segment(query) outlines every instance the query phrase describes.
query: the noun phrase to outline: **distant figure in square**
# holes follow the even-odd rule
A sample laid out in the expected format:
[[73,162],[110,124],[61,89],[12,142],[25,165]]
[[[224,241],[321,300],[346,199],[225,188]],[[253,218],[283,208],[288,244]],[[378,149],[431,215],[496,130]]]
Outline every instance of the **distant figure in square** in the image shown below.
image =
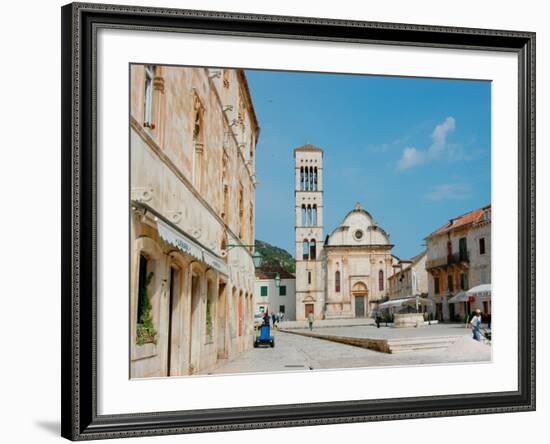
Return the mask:
[[481,322],[482,320],[481,313],[480,308],[476,309],[475,313],[470,322],[470,323],[472,327],[473,339],[479,341],[480,341],[481,335]]
[[308,315],[308,320],[310,332],[312,330],[313,326],[314,319],[314,315],[313,312],[310,312]]

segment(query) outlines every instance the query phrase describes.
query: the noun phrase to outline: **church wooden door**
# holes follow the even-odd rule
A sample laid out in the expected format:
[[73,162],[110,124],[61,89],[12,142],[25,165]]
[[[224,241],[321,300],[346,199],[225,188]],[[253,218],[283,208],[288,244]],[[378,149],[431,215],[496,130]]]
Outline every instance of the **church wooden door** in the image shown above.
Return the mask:
[[365,297],[363,296],[356,296],[355,299],[355,317],[356,317],[360,318],[365,317]]

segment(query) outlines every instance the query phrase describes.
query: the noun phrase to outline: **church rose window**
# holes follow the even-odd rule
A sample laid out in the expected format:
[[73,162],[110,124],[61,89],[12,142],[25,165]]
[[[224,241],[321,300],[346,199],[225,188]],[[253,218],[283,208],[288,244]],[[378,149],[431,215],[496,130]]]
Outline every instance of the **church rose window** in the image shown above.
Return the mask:
[[363,231],[361,230],[356,230],[354,233],[354,238],[355,236],[356,240],[361,240],[363,236]]

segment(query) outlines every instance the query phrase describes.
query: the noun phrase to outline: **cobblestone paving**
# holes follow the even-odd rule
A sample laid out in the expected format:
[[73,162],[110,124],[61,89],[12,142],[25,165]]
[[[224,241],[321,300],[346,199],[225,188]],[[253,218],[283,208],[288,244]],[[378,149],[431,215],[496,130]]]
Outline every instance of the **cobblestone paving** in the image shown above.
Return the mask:
[[[276,344],[274,348],[266,348],[250,349],[230,361],[221,362],[210,374],[278,372],[285,371],[307,371],[319,369],[351,368],[381,366],[426,365],[433,364],[491,361],[491,347],[484,343],[478,343],[469,337],[469,330],[462,327],[464,331],[464,336],[447,349],[423,351],[417,351],[395,354],[388,354],[324,340],[275,331]],[[388,331],[398,329],[383,328]]]

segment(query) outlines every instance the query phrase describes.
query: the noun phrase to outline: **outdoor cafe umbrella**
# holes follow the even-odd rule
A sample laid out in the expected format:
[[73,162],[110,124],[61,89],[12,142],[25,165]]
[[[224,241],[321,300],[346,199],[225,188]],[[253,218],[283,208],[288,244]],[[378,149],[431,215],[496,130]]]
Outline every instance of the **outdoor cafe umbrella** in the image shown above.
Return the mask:
[[384,309],[393,307],[410,306],[416,306],[417,302],[420,305],[430,305],[434,302],[428,298],[424,298],[417,296],[409,296],[409,297],[391,300],[387,301],[383,303],[378,306],[379,309]]
[[481,284],[470,289],[466,291],[462,291],[457,294],[448,300],[449,303],[472,302],[476,300],[490,300],[491,296],[491,284]]

